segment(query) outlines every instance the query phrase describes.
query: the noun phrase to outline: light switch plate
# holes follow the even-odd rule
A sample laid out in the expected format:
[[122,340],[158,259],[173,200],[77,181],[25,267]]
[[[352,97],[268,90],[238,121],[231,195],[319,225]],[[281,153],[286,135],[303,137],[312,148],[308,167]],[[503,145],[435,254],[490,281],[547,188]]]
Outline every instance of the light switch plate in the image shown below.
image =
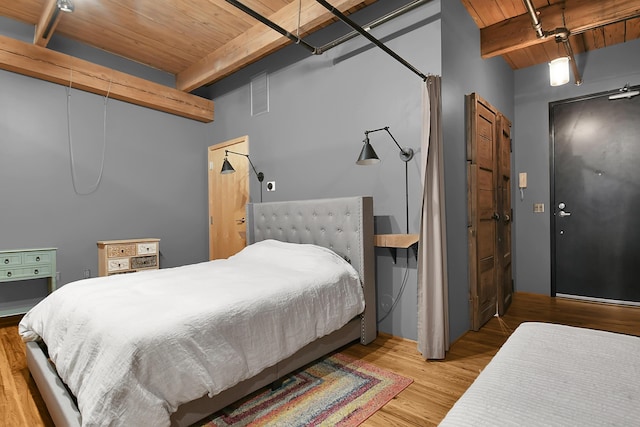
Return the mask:
[[544,203],[536,203],[533,205],[533,209],[534,213],[543,213],[544,211]]

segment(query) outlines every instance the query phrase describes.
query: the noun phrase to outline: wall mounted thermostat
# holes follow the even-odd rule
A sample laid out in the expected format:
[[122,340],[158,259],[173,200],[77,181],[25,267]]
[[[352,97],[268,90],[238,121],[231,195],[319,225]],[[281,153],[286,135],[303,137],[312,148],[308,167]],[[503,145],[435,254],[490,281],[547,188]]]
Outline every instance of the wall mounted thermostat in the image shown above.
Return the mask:
[[526,172],[523,172],[519,173],[519,188],[527,188],[527,174]]

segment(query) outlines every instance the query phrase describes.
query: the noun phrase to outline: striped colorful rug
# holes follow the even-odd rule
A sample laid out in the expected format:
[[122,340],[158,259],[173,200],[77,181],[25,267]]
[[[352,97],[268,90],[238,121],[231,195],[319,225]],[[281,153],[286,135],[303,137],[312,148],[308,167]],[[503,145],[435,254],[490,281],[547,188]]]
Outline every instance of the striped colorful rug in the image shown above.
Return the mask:
[[359,425],[409,385],[413,380],[350,357],[338,353],[320,360],[301,371],[286,378],[282,386],[276,390],[264,389],[198,423],[199,426],[214,427],[273,426],[283,427],[312,426],[337,426],[350,427]]

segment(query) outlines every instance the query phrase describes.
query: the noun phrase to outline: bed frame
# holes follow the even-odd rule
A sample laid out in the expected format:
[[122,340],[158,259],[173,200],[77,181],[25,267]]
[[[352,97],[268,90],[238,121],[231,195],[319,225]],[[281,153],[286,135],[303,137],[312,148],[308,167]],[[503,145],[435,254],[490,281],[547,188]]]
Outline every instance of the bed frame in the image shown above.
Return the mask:
[[[340,329],[307,345],[295,354],[258,374],[210,398],[206,396],[180,406],[171,418],[172,425],[188,426],[311,362],[358,339],[365,345],[373,341],[377,335],[376,312],[373,204],[372,197],[347,197],[343,198],[252,204],[247,205],[248,230],[247,235],[248,244],[270,239],[296,243],[310,243],[329,248],[348,259],[360,275],[365,295],[366,309],[364,313]],[[26,345],[27,364],[56,426],[81,426],[81,415],[71,394],[57,375],[54,367],[39,344],[29,341]]]

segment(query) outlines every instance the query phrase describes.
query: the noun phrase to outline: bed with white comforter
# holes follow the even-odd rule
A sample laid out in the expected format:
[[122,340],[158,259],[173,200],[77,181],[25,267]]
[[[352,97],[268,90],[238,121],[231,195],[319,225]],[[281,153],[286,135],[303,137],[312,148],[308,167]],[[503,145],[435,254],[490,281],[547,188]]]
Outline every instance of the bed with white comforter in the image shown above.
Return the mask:
[[450,411],[440,425],[458,427],[475,426],[631,426],[640,424],[640,337],[563,325],[531,322],[521,324]]
[[59,375],[77,399],[83,425],[169,425],[169,418],[179,405],[206,395],[211,396],[253,375],[294,353],[304,345],[338,329],[362,312],[365,306],[358,274],[348,262],[329,249],[314,245],[265,240],[249,246],[228,260],[217,260],[181,267],[90,279],[68,284],[58,289],[30,311],[20,323],[20,333],[25,341],[44,340]]

